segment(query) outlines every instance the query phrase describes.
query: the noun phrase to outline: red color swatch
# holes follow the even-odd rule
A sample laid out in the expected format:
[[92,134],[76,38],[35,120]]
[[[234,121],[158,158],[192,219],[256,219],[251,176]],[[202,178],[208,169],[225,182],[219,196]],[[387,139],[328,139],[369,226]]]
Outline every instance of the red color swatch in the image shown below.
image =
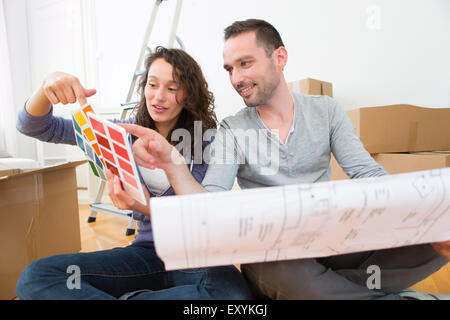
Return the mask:
[[111,138],[115,141],[116,141],[122,144],[123,145],[125,145],[122,134],[114,129],[110,128],[112,127],[107,127]]
[[125,181],[126,182],[131,185],[135,187],[137,190],[138,188],[137,183],[136,183],[135,179],[131,177],[127,174],[124,172],[122,172],[123,177]]
[[113,163],[115,163],[114,157],[110,152],[105,149],[106,148],[101,147],[101,151],[104,158]]
[[111,170],[112,173],[118,176],[119,176],[119,174],[118,169],[107,161],[106,160],[106,165],[109,170]]
[[106,132],[105,132],[103,124],[96,120],[92,118],[90,118],[90,121],[93,128],[97,131],[101,133],[106,136]]
[[132,167],[128,162],[124,161],[119,158],[117,158],[119,163],[119,166],[124,170],[128,172],[133,175],[134,174],[133,171]]
[[127,149],[125,149],[114,143],[113,142],[113,146],[116,153],[122,157],[127,160],[130,160],[128,156],[128,154],[126,150]]
[[96,136],[97,140],[99,143],[101,145],[106,148],[106,149],[111,150],[111,147],[107,139],[103,137],[102,136],[97,134]]

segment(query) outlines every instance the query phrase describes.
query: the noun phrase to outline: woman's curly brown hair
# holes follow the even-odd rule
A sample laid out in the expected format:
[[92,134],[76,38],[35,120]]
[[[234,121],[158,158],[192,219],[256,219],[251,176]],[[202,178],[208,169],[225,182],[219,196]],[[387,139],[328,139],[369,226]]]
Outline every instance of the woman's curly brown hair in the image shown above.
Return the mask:
[[194,152],[194,121],[201,121],[203,134],[207,129],[217,129],[217,119],[214,110],[214,94],[208,90],[208,86],[201,69],[197,62],[188,54],[183,50],[159,46],[146,58],[145,65],[145,72],[140,81],[138,91],[140,95],[140,100],[137,107],[136,118],[136,124],[155,130],[157,130],[154,121],[149,114],[144,93],[148,78],[148,72],[152,63],[156,60],[161,58],[168,62],[173,67],[173,79],[180,83],[179,88],[184,91],[183,101],[176,101],[183,106],[183,108],[175,126],[168,134],[167,139],[173,146],[175,142],[169,141],[173,131],[182,127],[191,133],[191,152]]

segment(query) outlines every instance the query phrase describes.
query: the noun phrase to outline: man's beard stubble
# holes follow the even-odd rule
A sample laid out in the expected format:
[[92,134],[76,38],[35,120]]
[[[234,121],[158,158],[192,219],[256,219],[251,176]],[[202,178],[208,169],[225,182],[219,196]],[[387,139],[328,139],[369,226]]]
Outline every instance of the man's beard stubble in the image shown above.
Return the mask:
[[[276,75],[275,65],[271,65],[271,68],[266,72],[266,76],[263,78],[262,82],[253,82],[258,90],[255,97],[248,99],[243,98],[244,102],[247,107],[256,107],[268,104],[269,100],[273,97],[274,93],[279,86],[280,80]],[[238,90],[241,87],[246,86],[248,82],[237,85]]]

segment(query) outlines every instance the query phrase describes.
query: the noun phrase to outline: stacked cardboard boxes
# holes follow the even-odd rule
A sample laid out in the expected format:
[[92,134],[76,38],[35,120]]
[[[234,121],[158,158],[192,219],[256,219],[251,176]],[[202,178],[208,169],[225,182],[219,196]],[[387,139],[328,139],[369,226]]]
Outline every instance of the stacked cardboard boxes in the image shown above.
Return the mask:
[[[369,107],[346,111],[354,126],[357,134],[367,150],[377,162],[383,166],[390,174],[402,173],[446,167],[450,167],[450,151],[441,151],[450,149],[450,108],[427,108],[410,105],[388,105],[390,106]],[[314,79],[309,78],[290,82],[288,86],[291,91],[307,94],[333,96],[332,83]],[[332,156],[331,163],[332,173],[331,180],[349,179],[337,163],[336,159]]]
[[333,98],[332,83],[318,80],[309,78],[305,78],[307,79],[293,81],[288,83],[288,87],[290,91],[306,94],[315,95],[327,95]]
[[15,295],[15,289],[16,283],[23,269],[30,263],[42,257],[58,254],[79,252],[81,248],[76,176],[75,166],[87,162],[83,160],[45,168],[27,169],[12,169],[0,170],[0,250],[1,254],[0,265],[0,299],[13,299]]
[[[450,150],[450,108],[434,109],[408,105],[392,105],[388,106],[363,108],[349,111],[347,113],[353,124],[357,133],[365,148],[379,164],[383,166],[390,174],[402,173],[446,167],[450,167],[450,152],[441,150]],[[347,179],[347,177],[333,157],[331,162],[332,172],[331,180]]]

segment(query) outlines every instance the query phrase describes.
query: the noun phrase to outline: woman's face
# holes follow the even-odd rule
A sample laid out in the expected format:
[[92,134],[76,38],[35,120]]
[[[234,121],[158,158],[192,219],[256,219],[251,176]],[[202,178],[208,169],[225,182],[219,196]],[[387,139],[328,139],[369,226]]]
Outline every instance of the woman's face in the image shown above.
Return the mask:
[[151,118],[153,119],[158,130],[162,135],[163,131],[166,135],[173,128],[183,108],[177,101],[183,101],[183,93],[179,83],[176,82],[173,78],[173,67],[164,58],[159,58],[152,63],[148,73],[148,77],[145,89],[145,94],[147,109]]

